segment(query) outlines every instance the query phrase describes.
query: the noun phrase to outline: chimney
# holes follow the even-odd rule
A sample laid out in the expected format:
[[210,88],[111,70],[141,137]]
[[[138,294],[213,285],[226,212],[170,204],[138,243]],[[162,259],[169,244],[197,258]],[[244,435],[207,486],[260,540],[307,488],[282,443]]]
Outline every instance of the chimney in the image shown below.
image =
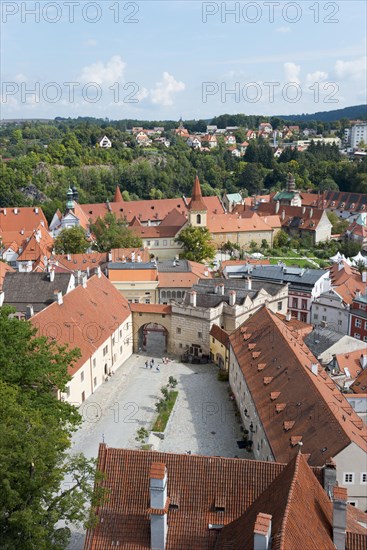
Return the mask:
[[360,356],[360,363],[363,370],[367,367],[367,354],[366,356],[365,354]]
[[313,208],[310,208],[309,217],[311,220],[313,216]]
[[259,513],[256,518],[254,529],[254,550],[269,550],[270,548],[271,533],[272,523],[272,516],[264,513]]
[[54,294],[54,302],[57,302],[59,306],[63,304],[63,299],[62,292],[57,290],[55,290],[53,294]]
[[14,208],[14,214],[17,215],[18,213],[18,208]]
[[99,277],[97,278],[101,278],[101,270],[100,266],[99,266],[95,268],[95,274]]
[[21,229],[20,234],[23,235],[24,235],[25,231],[24,229]]
[[362,282],[365,283],[367,282],[367,271],[363,271],[362,274]]
[[236,302],[236,292],[233,290],[229,292],[229,304],[230,306],[234,306]]
[[275,210],[275,214],[278,214],[280,206],[280,202],[278,201],[276,201]]
[[0,307],[4,306],[3,305],[5,296],[4,291],[0,291]]
[[302,206],[302,215],[304,215],[306,210],[305,206]]
[[291,312],[289,311],[287,311],[286,316],[286,321],[289,322],[291,321]]
[[81,283],[83,288],[87,288],[87,274],[85,273],[83,273],[81,277]]
[[38,208],[36,206],[34,210],[35,214],[38,214],[39,212]]
[[138,253],[137,260],[138,261],[136,262],[141,263],[141,257]]
[[218,285],[218,293],[223,296],[224,294],[224,284],[222,283]]
[[3,210],[3,215],[6,216],[7,215],[7,211],[5,207]]
[[34,310],[33,305],[27,305],[26,308],[25,316],[26,320],[29,320],[34,314]]
[[165,463],[153,462],[151,466],[150,475],[150,516],[151,538],[151,543],[150,545],[152,550],[164,550],[166,545],[167,531],[167,471]]
[[147,226],[151,226],[151,222],[150,219],[148,219],[147,224]]
[[90,276],[90,270],[89,265],[86,269],[87,278],[88,277]]
[[245,289],[250,290],[252,290],[252,280],[249,276],[246,280],[245,285]]
[[346,546],[346,532],[347,510],[347,490],[345,487],[335,486],[333,489],[333,541],[335,546],[337,550],[345,550]]
[[67,260],[70,261],[71,261],[71,255],[69,252],[67,255]]
[[49,273],[49,278],[50,282],[54,282],[55,277],[55,273],[54,269],[51,269]]
[[112,262],[112,252],[111,250],[108,254],[108,261],[111,262]]
[[323,468],[323,487],[325,491],[328,495],[331,500],[331,498],[333,489],[336,484],[336,464],[330,457],[326,462]]
[[285,217],[285,211],[283,208],[281,216],[281,220],[284,221]]
[[196,291],[192,291],[189,293],[190,297],[190,304],[192,307],[196,307],[197,303],[197,293]]
[[207,270],[204,271],[204,276],[207,277],[209,276],[209,271]]

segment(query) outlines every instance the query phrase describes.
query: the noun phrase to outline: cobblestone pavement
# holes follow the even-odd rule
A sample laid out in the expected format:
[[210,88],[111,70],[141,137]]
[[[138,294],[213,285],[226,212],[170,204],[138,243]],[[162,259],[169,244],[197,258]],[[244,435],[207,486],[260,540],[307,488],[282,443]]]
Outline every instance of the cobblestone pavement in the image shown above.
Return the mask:
[[[154,435],[149,436],[155,450],[171,452],[190,452],[204,455],[249,458],[253,456],[238,447],[237,440],[241,439],[240,425],[235,415],[233,402],[228,398],[227,383],[217,381],[217,368],[212,365],[191,365],[173,361],[166,365],[162,364],[162,357],[154,358],[155,364],[153,368],[145,369],[145,361],[152,358],[144,354],[135,354],[104,384],[91,396],[86,400],[81,409],[83,424],[80,430],[73,435],[71,453],[83,452],[87,457],[97,457],[99,443],[103,441],[110,447],[138,449],[139,445],[135,439],[137,430],[142,426],[150,429],[157,414],[154,405],[161,395],[160,388],[167,384],[169,376],[175,377],[178,382],[177,387],[179,394],[163,440]],[[83,530],[73,528],[72,539],[68,550],[83,550],[84,534]],[[155,370],[158,364],[159,371]]]

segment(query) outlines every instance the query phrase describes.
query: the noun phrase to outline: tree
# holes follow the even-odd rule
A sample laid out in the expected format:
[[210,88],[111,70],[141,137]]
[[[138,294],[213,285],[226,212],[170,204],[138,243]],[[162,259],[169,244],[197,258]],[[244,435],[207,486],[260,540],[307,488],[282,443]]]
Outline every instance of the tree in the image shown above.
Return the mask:
[[344,234],[349,225],[349,224],[348,220],[344,220],[339,218],[334,212],[327,211],[327,216],[329,220],[332,225],[332,234]]
[[[1,466],[0,517],[1,549],[9,550],[16,549],[59,550],[66,548],[70,533],[68,524],[87,521],[86,503],[92,498],[92,504],[96,504],[101,495],[93,492],[95,462],[86,460],[83,455],[71,457],[66,454],[71,444],[71,434],[81,425],[81,417],[77,409],[72,404],[56,399],[57,391],[64,391],[70,379],[68,371],[80,355],[79,350],[70,350],[42,337],[36,335],[37,330],[29,322],[11,318],[12,308],[4,306],[0,310],[0,462]],[[67,526],[59,529],[57,525],[62,520]],[[68,477],[68,484],[63,484],[64,477]]]
[[282,230],[281,230],[275,235],[273,244],[274,248],[281,248],[287,245],[289,239],[287,233]]
[[128,226],[125,220],[119,219],[116,218],[115,214],[107,213],[102,220],[100,217],[91,226],[91,230],[94,235],[96,240],[94,248],[100,252],[107,252],[115,248],[138,248],[142,246],[142,241]]
[[76,254],[85,253],[91,245],[87,238],[86,233],[83,227],[79,226],[75,226],[75,227],[63,229],[60,233],[56,238],[54,242],[54,246],[56,254]]
[[181,231],[179,235],[175,240],[175,241],[183,246],[183,257],[189,260],[200,262],[209,259],[213,259],[216,252],[216,248],[211,242],[211,236],[207,228],[188,226]]

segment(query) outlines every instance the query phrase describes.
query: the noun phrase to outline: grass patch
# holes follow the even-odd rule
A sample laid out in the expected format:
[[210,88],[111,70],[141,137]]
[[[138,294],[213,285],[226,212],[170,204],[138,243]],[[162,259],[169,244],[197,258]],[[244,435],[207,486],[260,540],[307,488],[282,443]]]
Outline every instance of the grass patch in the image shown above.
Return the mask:
[[306,260],[302,259],[295,259],[291,260],[286,258],[277,258],[279,259],[270,258],[270,264],[275,265],[277,265],[280,261],[284,263],[285,265],[289,267],[293,267],[310,268],[317,269],[315,265],[312,264]]
[[160,432],[164,431],[175,403],[178,395],[178,391],[169,391],[168,398],[165,402],[165,406],[160,412],[153,426],[152,431]]

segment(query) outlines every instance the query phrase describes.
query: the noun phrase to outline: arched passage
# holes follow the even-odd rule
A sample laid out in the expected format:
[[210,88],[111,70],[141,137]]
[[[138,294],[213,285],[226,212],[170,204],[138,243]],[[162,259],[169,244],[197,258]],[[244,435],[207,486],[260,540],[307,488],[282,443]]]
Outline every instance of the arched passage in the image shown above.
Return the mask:
[[155,356],[159,356],[164,354],[167,350],[168,338],[168,332],[166,328],[162,325],[154,322],[150,322],[141,326],[139,330],[138,337],[138,342],[139,348],[151,355]]

